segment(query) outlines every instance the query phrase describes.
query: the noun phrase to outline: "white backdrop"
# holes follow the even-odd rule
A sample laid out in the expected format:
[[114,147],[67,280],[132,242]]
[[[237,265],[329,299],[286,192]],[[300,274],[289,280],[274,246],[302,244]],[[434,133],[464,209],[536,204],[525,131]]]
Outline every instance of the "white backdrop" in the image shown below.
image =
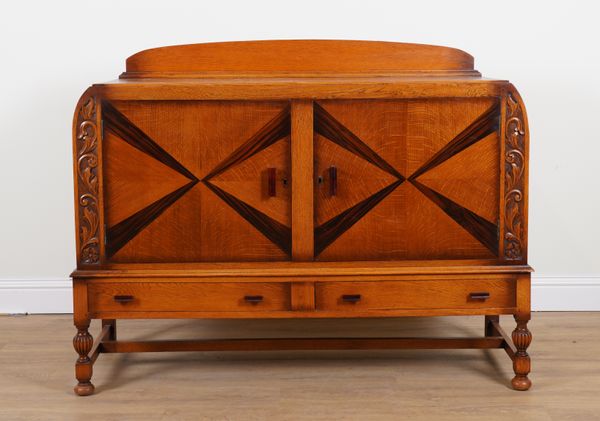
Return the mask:
[[384,40],[446,45],[462,49],[474,55],[477,67],[484,75],[511,79],[523,96],[528,110],[531,131],[530,262],[536,269],[534,306],[539,309],[600,309],[600,222],[600,131],[597,126],[600,116],[600,31],[597,19],[599,10],[593,1],[543,2],[424,1],[405,3],[397,1],[227,1],[209,2],[172,0],[168,1],[34,1],[3,2],[0,29],[0,74],[2,82],[0,104],[0,312],[43,311],[69,311],[68,275],[75,265],[71,149],[71,118],[77,99],[89,84],[116,78],[124,69],[124,58],[140,50],[163,45],[230,40],[310,38]]

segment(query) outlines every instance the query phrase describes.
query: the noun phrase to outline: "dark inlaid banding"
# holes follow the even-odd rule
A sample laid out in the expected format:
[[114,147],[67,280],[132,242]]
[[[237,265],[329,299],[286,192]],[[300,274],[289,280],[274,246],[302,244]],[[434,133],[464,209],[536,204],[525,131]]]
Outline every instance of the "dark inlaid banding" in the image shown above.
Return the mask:
[[257,153],[267,148],[279,140],[289,135],[291,130],[291,124],[290,107],[288,106],[279,113],[276,117],[271,120],[256,133],[233,152],[223,161],[202,179],[208,180],[222,173],[229,168],[251,157]]
[[180,198],[198,182],[196,179],[158,200],[117,224],[107,230],[107,237],[106,252],[109,258],[112,256],[147,226],[164,212],[166,209]]
[[105,101],[102,104],[102,109],[103,127],[134,147],[147,154],[180,173],[191,180],[198,180],[195,176],[132,122],[109,102]]
[[285,252],[289,255],[291,252],[291,229],[230,194],[212,184],[208,180],[203,180],[204,184],[234,210],[257,229],[261,233]]
[[314,131],[358,156],[396,177],[400,180],[404,180],[404,177],[392,166],[374,151],[352,132],[338,121],[328,112],[316,102],[314,104]]
[[498,130],[500,121],[500,103],[497,102],[481,115],[433,156],[410,176],[409,180],[415,179],[424,173],[437,166],[473,144]]
[[410,180],[411,183],[433,202],[437,205],[449,216],[453,219],[485,246],[496,256],[498,256],[499,241],[498,236],[498,229],[497,225],[472,212],[433,190],[414,180]]
[[386,197],[396,189],[404,180],[397,180],[397,181],[380,190],[376,193],[336,216],[321,225],[315,229],[315,244],[314,248],[315,252],[315,256],[317,256],[340,236],[349,229]]

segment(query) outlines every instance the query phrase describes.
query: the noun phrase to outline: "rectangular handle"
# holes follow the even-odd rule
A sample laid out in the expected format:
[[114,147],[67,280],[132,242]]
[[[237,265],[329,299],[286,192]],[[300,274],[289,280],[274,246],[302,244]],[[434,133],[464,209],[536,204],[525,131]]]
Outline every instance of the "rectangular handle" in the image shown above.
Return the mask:
[[255,304],[259,303],[263,301],[263,296],[261,295],[248,295],[244,296],[244,298],[245,301],[250,303]]
[[490,293],[488,292],[473,292],[469,294],[469,298],[472,300],[475,300],[484,301],[490,298]]
[[335,166],[331,166],[329,169],[330,192],[331,197],[332,196],[336,196],[337,192],[337,169]]
[[350,303],[355,303],[360,301],[361,299],[361,295],[359,294],[344,294],[346,295],[342,295],[342,301]]
[[268,168],[268,193],[269,197],[275,197],[276,195],[276,168]]
[[134,300],[134,296],[130,295],[116,295],[113,297],[115,302],[121,303],[125,304],[124,303],[132,302]]

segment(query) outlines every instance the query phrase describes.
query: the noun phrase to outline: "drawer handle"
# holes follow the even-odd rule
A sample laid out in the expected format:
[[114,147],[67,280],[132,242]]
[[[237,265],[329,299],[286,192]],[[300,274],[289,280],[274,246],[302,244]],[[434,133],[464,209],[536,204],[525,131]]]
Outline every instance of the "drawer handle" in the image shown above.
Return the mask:
[[490,293],[488,292],[473,292],[469,294],[469,298],[472,300],[477,300],[484,301],[490,298]]
[[134,296],[130,295],[115,295],[113,300],[119,303],[126,303],[131,302],[134,300]]
[[359,294],[344,294],[346,295],[342,295],[342,299],[344,302],[353,303],[359,302],[361,299],[361,295]]
[[330,192],[330,196],[336,196],[337,192],[337,169],[335,166],[331,166],[329,169]]
[[244,300],[249,303],[255,304],[259,303],[263,301],[263,296],[261,295],[246,295],[245,297],[244,295]]
[[268,168],[268,193],[269,197],[275,197],[276,195],[276,168]]

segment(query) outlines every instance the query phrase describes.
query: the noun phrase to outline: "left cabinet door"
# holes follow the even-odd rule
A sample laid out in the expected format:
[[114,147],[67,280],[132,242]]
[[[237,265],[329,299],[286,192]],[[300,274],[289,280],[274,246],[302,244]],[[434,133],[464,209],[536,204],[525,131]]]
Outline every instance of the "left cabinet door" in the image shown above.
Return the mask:
[[104,206],[106,230],[106,257],[108,261],[125,263],[133,262],[269,261],[289,260],[291,243],[290,135],[290,106],[286,102],[196,101],[102,101],[102,110]]

